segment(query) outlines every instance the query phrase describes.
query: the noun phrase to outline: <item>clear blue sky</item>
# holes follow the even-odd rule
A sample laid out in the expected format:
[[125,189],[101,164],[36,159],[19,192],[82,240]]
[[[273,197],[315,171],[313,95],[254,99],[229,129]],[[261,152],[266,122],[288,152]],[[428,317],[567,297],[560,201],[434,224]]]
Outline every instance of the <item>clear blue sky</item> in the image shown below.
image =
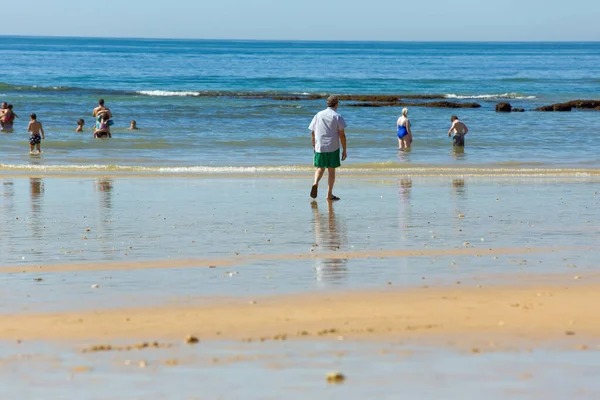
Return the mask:
[[446,40],[499,40],[504,41],[569,40],[600,41],[600,0],[412,0],[162,0],[99,0],[19,0],[6,3],[3,7],[5,16],[0,24],[0,35],[102,36],[121,37],[228,39],[365,40],[415,41]]

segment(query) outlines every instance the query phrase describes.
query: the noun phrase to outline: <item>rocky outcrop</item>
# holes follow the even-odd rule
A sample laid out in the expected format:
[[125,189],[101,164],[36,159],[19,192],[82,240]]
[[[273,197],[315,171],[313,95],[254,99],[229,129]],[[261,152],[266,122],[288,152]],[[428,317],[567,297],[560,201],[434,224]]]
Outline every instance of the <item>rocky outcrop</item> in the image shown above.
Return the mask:
[[510,103],[498,103],[497,105],[496,103],[495,111],[498,112],[510,112],[512,111],[512,107]]
[[572,110],[572,106],[567,103],[558,103],[556,104],[549,105],[547,106],[543,106],[535,109],[535,111],[550,112],[554,111],[557,112],[567,112]]
[[564,104],[566,104],[570,105],[574,108],[579,109],[596,109],[600,108],[600,101],[596,100],[574,100]]
[[600,100],[574,100],[564,103],[558,103],[537,108],[536,111],[570,111],[574,108],[577,109],[600,110]]
[[520,108],[512,108],[512,112],[524,112],[525,110],[526,109]]
[[449,108],[453,109],[460,108],[479,108],[482,106],[477,103],[464,103],[443,101],[435,102],[410,103],[399,101],[392,101],[390,102],[371,102],[355,103],[347,104],[347,106],[356,107],[420,107],[443,108]]

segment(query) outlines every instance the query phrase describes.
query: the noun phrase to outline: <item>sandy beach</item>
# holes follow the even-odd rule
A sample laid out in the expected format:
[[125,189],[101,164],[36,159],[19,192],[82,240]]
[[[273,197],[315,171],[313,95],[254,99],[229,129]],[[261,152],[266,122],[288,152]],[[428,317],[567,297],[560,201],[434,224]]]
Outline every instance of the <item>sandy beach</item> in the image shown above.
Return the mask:
[[565,276],[548,277],[517,285],[478,285],[474,287],[462,287],[458,281],[454,287],[428,287],[399,291],[392,288],[384,291],[262,297],[222,300],[215,300],[214,304],[201,306],[185,304],[156,307],[105,309],[99,308],[89,312],[68,311],[60,313],[0,316],[0,338],[10,340],[84,340],[108,343],[112,340],[128,339],[183,340],[188,334],[202,339],[262,341],[266,340],[348,338],[400,340],[430,338],[441,344],[457,341],[463,344],[484,340],[510,343],[525,340],[540,344],[545,340],[558,340],[570,336],[576,336],[572,343],[588,343],[595,346],[600,333],[600,311],[588,305],[595,304],[600,298],[598,277],[586,277],[588,282],[583,283],[581,277]]

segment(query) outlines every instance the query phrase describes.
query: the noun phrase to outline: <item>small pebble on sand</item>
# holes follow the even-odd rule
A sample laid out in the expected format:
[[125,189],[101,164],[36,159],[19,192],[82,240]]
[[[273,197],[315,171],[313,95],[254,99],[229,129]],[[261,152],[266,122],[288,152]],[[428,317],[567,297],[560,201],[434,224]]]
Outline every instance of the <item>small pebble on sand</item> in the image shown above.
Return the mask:
[[187,335],[185,339],[185,343],[188,344],[195,344],[199,342],[199,339],[196,337],[192,335]]
[[327,381],[328,383],[333,384],[339,384],[343,383],[346,379],[346,377],[340,372],[331,372],[326,375]]

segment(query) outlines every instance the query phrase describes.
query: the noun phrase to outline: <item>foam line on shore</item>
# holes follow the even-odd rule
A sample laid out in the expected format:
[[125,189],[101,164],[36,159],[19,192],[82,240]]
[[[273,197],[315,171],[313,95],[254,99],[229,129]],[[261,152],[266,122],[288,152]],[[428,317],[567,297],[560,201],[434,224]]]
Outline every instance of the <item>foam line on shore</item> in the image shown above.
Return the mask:
[[[237,175],[242,176],[267,174],[304,173],[313,171],[314,167],[303,165],[251,166],[147,166],[99,164],[77,165],[4,164],[0,164],[0,176],[6,175],[10,173],[35,174],[54,174],[77,173],[93,175],[112,173],[124,175],[130,174],[141,175],[179,175],[183,176],[212,175]],[[458,176],[523,177],[595,177],[600,176],[600,168],[555,168],[516,166],[480,166],[474,165],[461,167],[458,172],[456,166],[435,166],[411,165],[392,163],[366,163],[364,164],[348,164],[339,170],[341,174],[395,174],[407,176],[423,176],[446,177]]]

